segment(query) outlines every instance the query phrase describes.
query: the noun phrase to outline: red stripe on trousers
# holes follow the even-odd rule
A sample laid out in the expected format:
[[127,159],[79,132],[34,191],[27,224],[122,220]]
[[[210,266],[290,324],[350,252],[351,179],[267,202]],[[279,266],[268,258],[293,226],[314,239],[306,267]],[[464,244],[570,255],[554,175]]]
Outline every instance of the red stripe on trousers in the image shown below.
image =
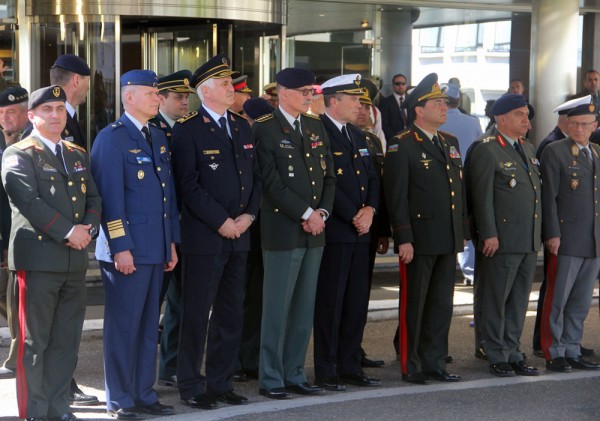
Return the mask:
[[402,374],[407,374],[408,345],[406,315],[407,293],[407,280],[406,265],[400,261],[399,265],[400,283],[399,321],[399,346],[401,370]]
[[550,316],[553,302],[555,287],[557,267],[557,256],[549,253],[547,268],[546,280],[547,284],[543,304],[541,326],[541,348],[547,361],[552,359],[549,349],[552,344],[552,337],[550,327]]
[[26,271],[17,271],[16,273],[18,284],[19,297],[18,310],[19,327],[18,338],[18,354],[16,372],[17,398],[19,414],[19,417],[26,418],[27,414],[27,403],[28,399],[26,375],[23,362],[24,354],[24,346],[26,335]]

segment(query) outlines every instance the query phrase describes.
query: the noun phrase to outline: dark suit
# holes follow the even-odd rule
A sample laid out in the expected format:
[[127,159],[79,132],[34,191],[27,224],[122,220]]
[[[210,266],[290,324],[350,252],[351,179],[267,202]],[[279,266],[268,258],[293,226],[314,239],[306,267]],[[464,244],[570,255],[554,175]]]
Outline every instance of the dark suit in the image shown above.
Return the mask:
[[[227,111],[230,140],[202,105],[198,112],[192,112],[180,119],[174,128],[172,141],[175,177],[182,204],[182,249],[183,256],[182,309],[177,375],[179,391],[182,399],[188,399],[204,393],[216,396],[233,389],[231,383],[241,339],[246,262],[250,244],[250,230],[233,240],[223,237],[218,231],[228,218],[235,219],[242,214],[257,215],[260,197],[260,184],[254,174],[256,162],[250,126],[243,116]],[[200,373],[206,343],[206,377]],[[210,325],[207,329],[211,307]]]
[[523,356],[519,349],[521,334],[536,264],[536,258],[541,242],[541,217],[540,176],[533,146],[527,140],[517,139],[524,151],[527,161],[526,163],[506,138],[495,128],[485,134],[480,143],[472,151],[469,156],[470,199],[473,207],[478,240],[476,246],[478,251],[482,250],[484,240],[498,236],[499,246],[494,257],[482,257],[480,275],[482,300],[481,305],[482,312],[481,325],[482,341],[490,364],[505,362],[515,363],[522,360]]
[[437,131],[443,149],[443,153],[417,126],[394,138],[388,149],[384,165],[384,185],[396,249],[404,243],[412,243],[415,258],[407,265],[401,263],[400,308],[400,357],[402,374],[408,374],[445,369],[445,359],[448,354],[448,334],[452,317],[453,295],[456,261],[456,253],[463,250],[463,240],[468,237],[469,230],[465,214],[462,175],[462,163],[457,139],[448,133]]
[[[150,146],[143,134],[127,115],[123,114],[120,119],[103,129],[96,138],[92,150],[92,172],[103,201],[102,229],[96,244],[96,256],[100,264],[106,299],[104,317],[104,354],[107,409],[114,411],[139,405],[147,405],[158,401],[153,387],[156,379],[157,333],[159,313],[158,299],[163,277],[165,263],[171,261],[171,243],[179,243],[179,214],[176,203],[170,156],[164,133],[153,125],[149,125],[152,142]],[[115,253],[131,251],[136,271],[127,276],[116,270],[113,260]]]
[[24,352],[19,352],[19,359],[24,365],[17,365],[17,386],[20,417],[57,416],[69,412],[69,387],[76,363],[86,304],[85,293],[85,275],[88,264],[87,250],[76,250],[66,245],[65,237],[76,224],[90,224],[98,228],[100,222],[101,204],[96,186],[91,176],[88,156],[83,149],[69,142],[61,142],[66,170],[51,150],[33,132],[32,136],[8,148],[3,154],[2,177],[12,208],[12,221],[9,252],[9,267],[18,279],[20,319],[26,317],[26,324],[20,323],[20,346],[24,345]]
[[300,118],[302,134],[296,132],[278,108],[274,113],[257,119],[253,127],[253,135],[256,143],[263,184],[263,200],[261,206],[261,229],[265,277],[264,275],[259,384],[261,388],[270,389],[299,384],[306,381],[304,363],[313,323],[314,304],[318,272],[325,240],[325,233],[314,236],[302,229],[302,218],[307,208],[322,209],[331,214],[334,197],[335,176],[328,138],[322,123],[318,118],[303,113]]
[[78,121],[76,120],[67,112],[67,121],[65,129],[64,129],[61,137],[64,139],[74,143],[86,149],[88,148],[85,134]]
[[[383,98],[380,102],[380,107],[382,122],[382,126],[386,139],[390,142],[393,137],[403,131],[407,126],[405,111],[400,109],[399,103],[395,96],[392,94],[389,96]],[[404,99],[406,100],[406,95]]]
[[173,129],[160,112],[155,116],[155,117],[150,120],[157,127],[163,131],[166,137],[169,148],[171,145],[171,141],[172,131]]
[[583,325],[590,308],[593,290],[600,266],[600,234],[598,178],[600,174],[600,147],[590,144],[587,156],[574,141],[568,138],[549,145],[542,155],[542,168],[543,178],[542,191],[543,239],[560,238],[560,244],[557,256],[551,256],[549,263],[554,270],[548,272],[548,286],[545,295],[541,327],[541,345],[547,361],[558,357],[578,358],[581,354],[580,344],[583,333]]
[[346,124],[346,129],[352,141],[345,137],[328,115],[324,114],[321,118],[329,136],[336,175],[336,187],[333,210],[325,228],[326,243],[319,273],[315,305],[314,328],[314,353],[315,375],[317,379],[328,379],[337,375],[362,373],[360,346],[362,339],[362,330],[366,322],[369,293],[369,253],[370,233],[359,236],[356,228],[353,224],[353,219],[362,207],[371,207],[376,210],[379,204],[379,194],[380,182],[367,146],[364,132],[351,124]]

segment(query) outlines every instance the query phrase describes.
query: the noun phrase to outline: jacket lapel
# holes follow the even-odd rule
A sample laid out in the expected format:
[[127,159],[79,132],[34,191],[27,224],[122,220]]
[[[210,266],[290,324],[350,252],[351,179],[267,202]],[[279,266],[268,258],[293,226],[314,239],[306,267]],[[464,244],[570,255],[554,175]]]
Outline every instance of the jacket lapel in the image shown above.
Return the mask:
[[428,136],[415,126],[413,135],[414,135],[416,140],[421,143],[422,148],[430,155],[440,161],[445,163],[446,161],[442,153],[433,143],[428,137]]
[[[68,175],[65,169],[61,164],[55,154],[46,146],[44,142],[37,138],[38,137],[32,136],[36,139],[36,143],[40,146],[38,147],[44,148],[39,153],[46,162],[62,174],[68,177]],[[64,148],[63,144],[60,146]],[[63,152],[63,159],[65,154]]]

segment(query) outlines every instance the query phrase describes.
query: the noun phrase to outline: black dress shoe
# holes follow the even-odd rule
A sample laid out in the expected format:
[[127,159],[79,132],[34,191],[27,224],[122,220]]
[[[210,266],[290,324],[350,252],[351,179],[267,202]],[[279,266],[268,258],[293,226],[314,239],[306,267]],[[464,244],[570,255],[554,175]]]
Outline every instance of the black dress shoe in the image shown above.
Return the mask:
[[344,374],[340,375],[341,380],[347,383],[363,387],[376,387],[381,385],[380,379],[366,376],[362,371],[361,373],[351,374]]
[[0,379],[10,379],[15,378],[15,370],[13,369],[8,368],[4,367],[0,367]]
[[294,393],[304,395],[314,395],[319,394],[324,390],[318,386],[310,385],[307,381],[296,385],[286,386],[287,390]]
[[175,387],[176,388],[178,387],[177,380],[177,375],[173,375],[167,378],[159,378],[158,381],[158,385],[163,386]]
[[182,399],[181,402],[185,405],[194,408],[199,409],[212,410],[218,408],[218,404],[215,398],[210,397],[206,394],[200,394],[196,396],[189,399]]
[[484,348],[480,346],[476,349],[474,354],[475,358],[477,358],[483,360],[487,360],[487,355],[485,352]]
[[383,360],[375,360],[367,358],[366,356],[362,356],[361,359],[361,367],[366,368],[379,368],[383,366],[385,364]]
[[218,396],[217,399],[222,402],[232,405],[240,405],[245,404],[249,401],[248,400],[247,398],[237,393],[234,390],[230,390]]
[[99,405],[100,403],[97,397],[93,395],[88,395],[83,392],[77,385],[74,379],[72,379],[70,390],[69,399],[70,405],[77,406],[86,406]]
[[111,416],[119,420],[127,420],[131,421],[138,420],[142,420],[146,418],[144,416],[137,412],[137,408],[133,407],[124,409],[123,408],[116,410],[108,410],[107,413]]
[[60,416],[47,418],[50,421],[76,421],[79,419],[72,413],[66,413]]
[[547,361],[546,362],[546,368],[549,370],[557,372],[571,372],[572,368],[564,357],[558,357],[551,360]]
[[420,372],[404,374],[403,373],[402,380],[410,383],[423,385],[427,385],[431,383],[428,377],[424,375],[424,374]]
[[514,370],[511,365],[506,362],[499,362],[501,363],[490,364],[489,369],[490,373],[496,376],[501,377],[512,377],[516,375]]
[[266,397],[273,399],[283,400],[284,399],[290,399],[292,398],[291,394],[287,392],[285,388],[274,388],[270,389],[260,388],[259,390],[259,394]]
[[580,346],[581,355],[584,357],[588,357],[590,358],[595,356],[595,353],[593,349],[586,348],[582,346]]
[[165,416],[170,415],[175,415],[175,410],[173,406],[165,405],[162,404],[158,401],[154,402],[154,403],[146,405],[139,405],[136,407],[138,411],[144,413],[152,415],[161,415]]
[[577,356],[579,357],[573,358],[567,357],[566,360],[569,365],[573,368],[577,369],[590,370],[595,370],[600,369],[600,364],[595,363],[587,360],[582,357],[583,356]]
[[316,382],[317,385],[326,390],[337,392],[346,391],[346,387],[341,381],[339,377],[333,376],[334,377],[317,379]]
[[510,364],[514,371],[517,375],[526,376],[537,376],[540,374],[539,373],[536,367],[528,366],[524,360],[519,360],[521,361],[515,362]]
[[427,371],[423,373],[426,376],[431,379],[443,382],[457,382],[461,380],[461,376],[459,375],[449,373],[445,370],[438,370],[434,371]]

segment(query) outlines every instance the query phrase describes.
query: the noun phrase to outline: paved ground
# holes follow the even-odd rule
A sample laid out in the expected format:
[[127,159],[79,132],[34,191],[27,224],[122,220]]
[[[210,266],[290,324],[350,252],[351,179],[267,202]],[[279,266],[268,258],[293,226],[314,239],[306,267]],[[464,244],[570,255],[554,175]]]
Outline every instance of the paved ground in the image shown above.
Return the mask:
[[[241,420],[339,420],[492,420],[599,420],[600,402],[597,395],[600,388],[600,372],[578,371],[563,375],[545,371],[542,360],[532,356],[531,341],[534,313],[530,312],[527,318],[522,349],[530,356],[528,361],[540,368],[541,376],[533,378],[520,377],[501,379],[488,375],[486,363],[473,358],[473,329],[468,325],[472,319],[470,304],[472,288],[457,284],[455,292],[456,311],[452,324],[450,338],[450,352],[456,362],[448,366],[449,371],[462,375],[464,381],[454,384],[433,383],[427,386],[410,385],[402,382],[391,341],[397,322],[379,316],[393,311],[385,302],[393,303],[397,293],[397,274],[392,272],[379,272],[375,280],[371,306],[372,310],[384,308],[384,312],[373,311],[365,333],[364,345],[369,355],[386,360],[385,368],[368,370],[368,374],[382,379],[383,387],[365,389],[348,385],[348,392],[338,393],[329,392],[317,397],[309,398],[299,396],[289,401],[273,401],[259,396],[257,381],[236,384],[236,391],[250,398],[250,404],[239,407],[223,405],[218,410],[210,411],[193,410],[180,404],[176,389],[156,386],[161,402],[175,406],[178,414],[167,419],[175,421],[228,419]],[[76,377],[84,391],[98,395],[103,401],[102,341],[101,322],[101,305],[90,305],[80,352]],[[12,421],[17,419],[14,380],[0,380],[0,421]],[[600,321],[596,300],[587,321],[584,345],[600,350]],[[107,419],[105,405],[75,408],[76,415],[85,420]],[[308,353],[307,372],[312,376],[312,354]],[[97,290],[91,290],[91,304],[98,304]],[[0,347],[0,360],[5,357],[8,348]],[[531,299],[537,297],[537,282]]]

